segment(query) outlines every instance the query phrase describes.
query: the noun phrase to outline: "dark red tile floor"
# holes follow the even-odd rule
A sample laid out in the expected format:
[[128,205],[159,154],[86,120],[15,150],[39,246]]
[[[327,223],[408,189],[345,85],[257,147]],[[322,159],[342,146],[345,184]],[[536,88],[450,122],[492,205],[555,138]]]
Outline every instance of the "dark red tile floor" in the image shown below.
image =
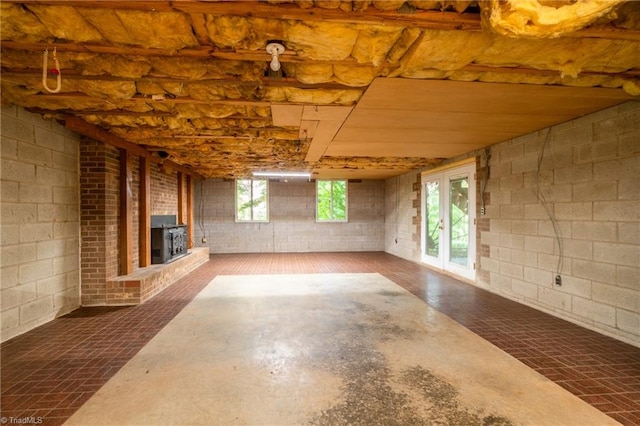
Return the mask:
[[32,417],[28,422],[42,420],[45,425],[62,424],[179,312],[217,275],[292,273],[325,273],[378,272],[410,291],[427,303],[620,422],[627,425],[640,424],[640,349],[548,315],[438,273],[416,264],[385,253],[302,253],[285,254],[212,255],[210,261],[143,305],[132,307],[112,307],[82,308],[11,340],[1,345],[1,415],[8,420]]

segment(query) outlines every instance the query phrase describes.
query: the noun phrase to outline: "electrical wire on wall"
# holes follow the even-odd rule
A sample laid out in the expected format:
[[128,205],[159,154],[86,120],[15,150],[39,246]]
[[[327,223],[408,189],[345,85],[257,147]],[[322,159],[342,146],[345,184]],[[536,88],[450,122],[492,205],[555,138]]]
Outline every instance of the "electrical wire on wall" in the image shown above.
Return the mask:
[[202,243],[206,243],[206,239],[204,225],[204,200],[203,191],[204,181],[199,182],[200,186],[200,190],[199,209],[199,215],[198,222],[200,230],[202,234],[202,240],[201,238]]
[[482,175],[480,189],[481,192],[480,197],[481,207],[480,211],[483,216],[486,212],[486,199],[485,195],[487,183],[489,178],[490,170],[489,165],[489,161],[491,157],[490,147],[486,147],[483,152],[482,157]]
[[396,176],[395,181],[395,202],[396,206],[395,211],[395,234],[394,241],[396,245],[398,243],[399,225],[399,176]]
[[537,197],[544,209],[552,224],[553,229],[558,247],[559,252],[555,278],[555,282],[557,285],[561,285],[561,278],[560,274],[562,269],[564,257],[563,248],[563,244],[560,227],[556,218],[541,188],[540,182],[541,166],[544,158],[545,150],[548,144],[551,134],[551,128],[548,128],[541,148],[539,152],[538,156],[535,180],[535,193]]

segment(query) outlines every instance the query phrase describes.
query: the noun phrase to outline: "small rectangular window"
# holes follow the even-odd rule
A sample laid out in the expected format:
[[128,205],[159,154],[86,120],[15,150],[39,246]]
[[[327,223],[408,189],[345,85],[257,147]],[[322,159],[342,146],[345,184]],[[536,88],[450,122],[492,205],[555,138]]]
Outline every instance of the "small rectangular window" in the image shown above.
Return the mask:
[[264,179],[238,179],[236,182],[236,221],[241,222],[266,222],[269,220],[268,211],[268,180]]
[[317,180],[317,198],[316,207],[317,221],[347,221],[347,180]]

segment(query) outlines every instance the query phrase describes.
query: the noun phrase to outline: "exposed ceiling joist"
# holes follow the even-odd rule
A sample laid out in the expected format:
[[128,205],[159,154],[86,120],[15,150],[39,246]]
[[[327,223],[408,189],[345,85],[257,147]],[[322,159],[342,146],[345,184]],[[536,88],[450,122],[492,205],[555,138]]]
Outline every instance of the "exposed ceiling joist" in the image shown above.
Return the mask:
[[[251,81],[228,77],[223,79],[205,78],[197,80],[158,76],[137,78],[109,75],[94,75],[80,74],[76,70],[62,69],[60,71],[65,79],[76,80],[99,81],[132,82],[167,83],[192,84],[203,84],[219,86],[265,87],[290,87],[306,89],[346,90],[367,86],[348,85],[337,83],[324,83],[308,84],[302,83],[293,78],[284,78],[274,79],[265,77],[257,81]],[[35,78],[41,78],[42,74],[42,69],[26,68],[19,69],[15,68],[2,68],[2,77],[8,79],[22,78],[28,76]]]
[[[1,65],[2,100],[56,118],[71,114],[106,132],[152,151],[168,151],[173,161],[215,178],[250,176],[252,170],[320,169],[323,177],[384,178],[423,166],[429,161],[507,139],[559,119],[570,119],[585,113],[580,104],[592,105],[592,110],[607,107],[597,99],[609,89],[635,96],[640,95],[640,12],[637,2],[617,0],[604,15],[592,14],[583,19],[572,19],[571,11],[587,0],[526,0],[561,18],[548,30],[547,22],[538,23],[527,9],[523,15],[513,1],[330,1],[312,0],[224,1],[166,0],[152,1],[8,1],[2,1]],[[534,36],[500,33],[487,16],[488,8],[497,8],[506,16],[530,20]],[[527,88],[500,101],[476,100],[475,93],[483,83],[501,83]],[[49,49],[49,83],[55,82],[57,71],[63,76],[61,93],[49,93],[42,83],[43,50]],[[547,99],[549,87],[600,88],[581,98],[573,92],[554,103]],[[266,43],[281,40],[286,49],[279,57],[281,71],[270,72]],[[396,80],[409,87],[385,91],[381,97],[370,90],[378,79]],[[441,91],[422,93],[422,82],[453,83]],[[51,70],[54,47],[63,69]],[[460,110],[473,103],[486,107],[479,112]],[[508,112],[502,121],[481,115]],[[519,121],[530,123],[528,129],[519,129]],[[290,116],[278,114],[288,109],[295,112]],[[523,102],[535,108],[522,111]],[[354,114],[335,114],[342,109]],[[623,95],[616,102],[631,98]]]
[[[35,0],[3,0],[8,3],[35,3],[48,5],[135,10],[151,12],[162,12],[181,11],[190,15],[205,14],[262,18],[269,19],[275,16],[284,19],[378,25],[396,25],[427,29],[483,31],[479,13],[460,13],[445,11],[422,10],[411,7],[397,11],[380,10],[373,6],[361,11],[345,11],[338,8],[302,7],[295,4],[270,4],[261,2],[239,1],[204,2],[191,0],[163,1],[95,1],[73,0],[45,1]],[[632,31],[609,27],[596,26],[584,28],[577,32],[563,35],[567,37],[586,37],[629,40],[640,40],[640,31]],[[195,22],[199,38],[205,35],[198,17]]]
[[124,149],[137,156],[149,158],[153,162],[158,163],[169,164],[173,169],[198,178],[203,178],[201,175],[192,169],[179,164],[175,163],[170,160],[163,160],[155,156],[143,147],[132,143],[108,132],[96,126],[92,125],[77,117],[68,115],[64,117],[65,127],[80,134],[90,138],[121,149]]

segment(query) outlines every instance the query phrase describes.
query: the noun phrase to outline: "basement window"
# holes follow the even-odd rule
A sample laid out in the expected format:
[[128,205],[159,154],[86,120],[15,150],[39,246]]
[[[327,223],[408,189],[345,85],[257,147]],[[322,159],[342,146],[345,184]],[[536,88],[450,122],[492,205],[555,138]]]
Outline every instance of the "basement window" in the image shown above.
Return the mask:
[[318,222],[347,222],[347,180],[317,180],[316,203],[316,218]]
[[268,180],[264,179],[236,179],[236,222],[266,222],[269,220],[268,209]]

